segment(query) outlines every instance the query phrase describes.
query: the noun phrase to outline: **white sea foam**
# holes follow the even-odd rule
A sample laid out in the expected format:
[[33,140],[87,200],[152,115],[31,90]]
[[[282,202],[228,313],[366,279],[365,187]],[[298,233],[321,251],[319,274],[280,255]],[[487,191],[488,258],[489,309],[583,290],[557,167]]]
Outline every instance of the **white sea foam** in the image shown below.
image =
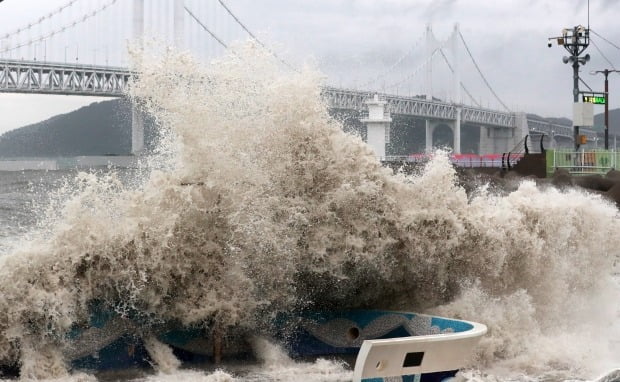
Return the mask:
[[[609,272],[620,251],[620,225],[616,208],[601,198],[576,191],[539,190],[529,181],[505,197],[489,194],[483,190],[470,197],[456,182],[456,175],[445,154],[439,152],[419,176],[407,176],[384,169],[361,139],[346,134],[329,116],[320,95],[321,74],[311,70],[294,73],[283,72],[269,55],[250,43],[205,67],[188,57],[170,52],[160,57],[142,57],[136,68],[140,75],[132,87],[131,97],[156,119],[161,129],[161,143],[150,164],[151,172],[140,189],[127,188],[114,176],[79,175],[72,185],[60,191],[55,210],[46,221],[47,231],[0,260],[0,360],[21,361],[29,376],[69,378],[61,356],[65,345],[63,337],[73,323],[87,321],[90,301],[96,300],[122,314],[139,312],[144,323],[141,332],[149,339],[149,318],[242,332],[271,319],[276,312],[299,308],[370,307],[430,312],[482,322],[490,326],[464,379],[512,379],[516,375],[591,378],[620,362],[609,341],[618,340],[618,290]],[[156,342],[149,346],[162,371],[148,380],[291,380],[302,374],[306,380],[343,380],[351,375],[341,364],[323,360],[312,363],[292,362],[267,342],[256,347],[263,366],[243,373],[178,371],[170,353]]]

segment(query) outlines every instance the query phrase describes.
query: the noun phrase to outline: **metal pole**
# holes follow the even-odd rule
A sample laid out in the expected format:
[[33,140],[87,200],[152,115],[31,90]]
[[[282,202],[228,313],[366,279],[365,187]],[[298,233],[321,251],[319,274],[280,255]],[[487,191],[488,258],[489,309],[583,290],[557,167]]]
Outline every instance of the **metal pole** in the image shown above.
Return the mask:
[[[579,99],[579,63],[577,59],[577,55],[575,53],[575,59],[572,66],[573,68],[573,87],[574,103],[578,103]],[[578,151],[580,146],[579,139],[579,126],[575,125],[574,128],[574,141],[575,151]],[[579,48],[575,47],[575,50]],[[576,30],[575,35],[576,37]]]
[[608,115],[609,99],[608,82],[608,78],[609,70],[605,68],[604,72],[605,78],[605,130],[604,134],[605,142],[605,150],[609,150],[609,124]]

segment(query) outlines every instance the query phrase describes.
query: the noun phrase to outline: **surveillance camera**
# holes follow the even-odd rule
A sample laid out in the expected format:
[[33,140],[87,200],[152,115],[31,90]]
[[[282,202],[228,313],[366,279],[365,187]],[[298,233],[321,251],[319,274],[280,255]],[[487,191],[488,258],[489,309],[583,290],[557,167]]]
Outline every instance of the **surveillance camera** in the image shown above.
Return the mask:
[[551,48],[552,46],[552,42],[550,41],[548,41],[548,47]]

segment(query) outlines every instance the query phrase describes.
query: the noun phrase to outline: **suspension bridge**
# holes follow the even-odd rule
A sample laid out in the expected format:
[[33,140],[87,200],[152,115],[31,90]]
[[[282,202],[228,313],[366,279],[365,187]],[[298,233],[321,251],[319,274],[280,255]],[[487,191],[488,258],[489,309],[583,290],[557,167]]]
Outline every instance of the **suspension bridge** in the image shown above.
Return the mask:
[[[27,24],[0,34],[0,92],[116,97],[125,96],[133,73],[128,69],[130,60],[127,45],[150,35],[178,49],[188,51],[199,60],[208,61],[223,54],[231,41],[251,38],[274,55],[284,66],[295,68],[271,50],[245,25],[224,0],[154,0],[146,2],[142,0],[70,0],[58,8],[37,17]],[[383,72],[363,84],[364,90],[324,86],[322,94],[331,109],[358,112],[367,130],[367,140],[379,157],[386,157],[386,146],[390,141],[391,116],[411,116],[424,121],[425,149],[430,151],[436,143],[436,133],[443,130],[449,133],[453,152],[461,153],[462,124],[477,131],[477,154],[508,152],[527,136],[549,136],[552,141],[573,145],[573,127],[528,117],[525,113],[510,110],[491,86],[474,57],[457,24],[450,36],[442,41],[436,38],[430,26],[426,28],[424,57],[402,81],[423,77],[423,88],[415,95],[399,95],[377,90],[375,85],[406,58],[406,54]],[[483,82],[500,106],[500,111],[482,107],[461,80],[461,50],[471,60]],[[451,79],[449,100],[434,97],[433,75],[434,61],[443,61]],[[134,110],[132,121],[132,152],[139,155],[144,145],[142,119],[140,113]],[[587,135],[589,142],[597,142],[596,130],[582,128],[581,133]]]

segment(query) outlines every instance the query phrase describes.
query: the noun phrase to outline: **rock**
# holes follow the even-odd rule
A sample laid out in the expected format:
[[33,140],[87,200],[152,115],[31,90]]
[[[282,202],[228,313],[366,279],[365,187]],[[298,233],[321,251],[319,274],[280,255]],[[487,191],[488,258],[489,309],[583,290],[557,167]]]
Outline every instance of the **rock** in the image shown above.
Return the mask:
[[601,191],[606,192],[612,188],[620,179],[605,178],[600,175],[589,175],[575,178],[573,183],[579,186],[587,189]]
[[608,171],[605,177],[613,180],[620,181],[620,171],[613,169],[612,169]]
[[555,169],[557,170],[553,173],[552,180],[552,184],[556,187],[560,188],[564,188],[569,187],[574,185],[572,177],[568,170],[564,169]]
[[619,207],[620,205],[620,181],[616,183],[607,191],[605,195],[612,200],[614,200]]

